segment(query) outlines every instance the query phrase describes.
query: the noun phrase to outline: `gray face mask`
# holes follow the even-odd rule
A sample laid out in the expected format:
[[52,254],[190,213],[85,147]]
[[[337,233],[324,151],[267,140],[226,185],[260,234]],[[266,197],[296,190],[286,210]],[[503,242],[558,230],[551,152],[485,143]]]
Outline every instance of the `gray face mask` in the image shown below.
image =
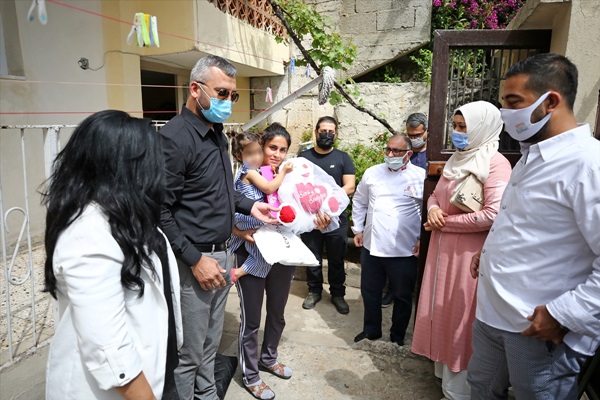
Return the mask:
[[425,145],[425,141],[423,137],[423,136],[413,139],[410,139],[413,148],[420,148],[424,146]]

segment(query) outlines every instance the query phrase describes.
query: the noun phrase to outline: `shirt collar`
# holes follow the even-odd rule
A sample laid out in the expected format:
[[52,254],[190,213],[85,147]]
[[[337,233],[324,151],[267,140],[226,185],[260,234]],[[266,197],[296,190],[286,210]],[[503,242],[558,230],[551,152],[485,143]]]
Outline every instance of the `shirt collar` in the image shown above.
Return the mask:
[[[206,134],[212,129],[204,121],[185,106],[182,109],[181,114],[185,121],[189,123],[203,138]],[[212,130],[218,133],[222,133],[223,129],[223,124],[219,123],[214,123]]]
[[568,146],[576,142],[585,136],[591,136],[591,132],[588,124],[580,124],[578,127],[562,133],[533,145],[531,146],[538,146],[540,154],[543,160],[547,161],[558,155],[563,150]]

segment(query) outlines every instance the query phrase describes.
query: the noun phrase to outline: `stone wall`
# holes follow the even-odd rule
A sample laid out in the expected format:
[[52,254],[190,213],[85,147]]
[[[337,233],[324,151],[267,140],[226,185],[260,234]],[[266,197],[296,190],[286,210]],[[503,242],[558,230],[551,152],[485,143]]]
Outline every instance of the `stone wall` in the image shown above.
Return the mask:
[[357,46],[358,58],[347,74],[351,76],[356,76],[369,71],[382,65],[428,43],[430,39],[432,2],[428,0],[312,0],[322,14],[330,18],[335,28],[340,32],[342,36],[351,40]]
[[[269,117],[262,125],[273,122],[278,122],[286,126],[292,137],[293,145],[289,153],[295,153],[303,133],[312,131],[319,117],[326,115],[334,115],[339,123],[339,137],[346,144],[359,142],[368,143],[373,136],[386,130],[381,124],[366,114],[355,109],[346,102],[338,104],[334,107],[329,104],[319,105],[317,99],[317,88],[300,97],[281,110]],[[407,117],[410,113],[417,112],[428,113],[429,101],[429,87],[424,83],[416,83],[357,83],[358,90],[366,108],[383,117],[397,130],[402,131]],[[304,70],[299,67],[297,72],[291,79],[291,87],[289,76],[265,78],[251,78],[251,88],[263,88],[270,86],[273,91],[274,104],[311,80],[303,75]],[[272,105],[265,102],[264,92],[258,90],[254,95],[254,109],[264,109]]]

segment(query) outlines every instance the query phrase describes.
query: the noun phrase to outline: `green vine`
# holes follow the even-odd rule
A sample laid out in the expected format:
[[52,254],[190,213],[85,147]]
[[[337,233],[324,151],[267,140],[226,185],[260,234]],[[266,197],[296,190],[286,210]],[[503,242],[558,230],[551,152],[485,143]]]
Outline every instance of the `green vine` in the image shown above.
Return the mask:
[[[305,49],[312,59],[321,67],[328,66],[336,70],[342,70],[346,71],[351,64],[355,61],[357,54],[356,46],[348,40],[343,39],[339,33],[333,31],[330,27],[333,26],[331,19],[318,13],[314,5],[309,5],[303,0],[273,0],[280,6],[284,13],[288,24],[295,33],[301,39],[309,35],[311,39],[311,46]],[[310,62],[305,58],[301,58],[297,60],[297,65],[305,65]],[[280,43],[284,41],[289,44],[289,38],[275,37],[275,40]]]

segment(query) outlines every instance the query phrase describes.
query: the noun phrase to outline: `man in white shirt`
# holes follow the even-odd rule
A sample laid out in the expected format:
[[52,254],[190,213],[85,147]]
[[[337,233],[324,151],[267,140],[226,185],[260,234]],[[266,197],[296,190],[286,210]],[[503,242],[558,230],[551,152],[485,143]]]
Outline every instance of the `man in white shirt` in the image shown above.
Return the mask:
[[506,131],[521,144],[522,157],[514,168],[501,202],[501,208],[482,250],[480,261],[475,257],[470,271],[479,279],[476,318],[473,328],[473,354],[468,369],[473,399],[506,399],[508,387],[512,385],[517,399],[577,399],[577,378],[584,355],[593,355],[600,341],[600,142],[591,137],[589,125],[577,125],[573,110],[577,87],[577,68],[565,57],[554,54],[538,54],[514,65],[507,71],[503,95],[505,109],[501,109]]
[[361,255],[361,293],[364,305],[364,316],[363,331],[354,338],[355,343],[364,339],[374,340],[382,337],[382,312],[381,308],[382,292],[387,278],[389,282],[389,288],[394,294],[394,302],[390,340],[402,346],[412,310],[412,295],[417,275],[418,263],[414,254],[416,245],[419,239],[425,170],[412,164],[410,160],[412,153],[410,140],[406,134],[398,134],[391,137],[384,151],[385,163],[376,165],[366,170],[353,197],[352,216],[353,222],[354,242],[357,247],[363,247]]

